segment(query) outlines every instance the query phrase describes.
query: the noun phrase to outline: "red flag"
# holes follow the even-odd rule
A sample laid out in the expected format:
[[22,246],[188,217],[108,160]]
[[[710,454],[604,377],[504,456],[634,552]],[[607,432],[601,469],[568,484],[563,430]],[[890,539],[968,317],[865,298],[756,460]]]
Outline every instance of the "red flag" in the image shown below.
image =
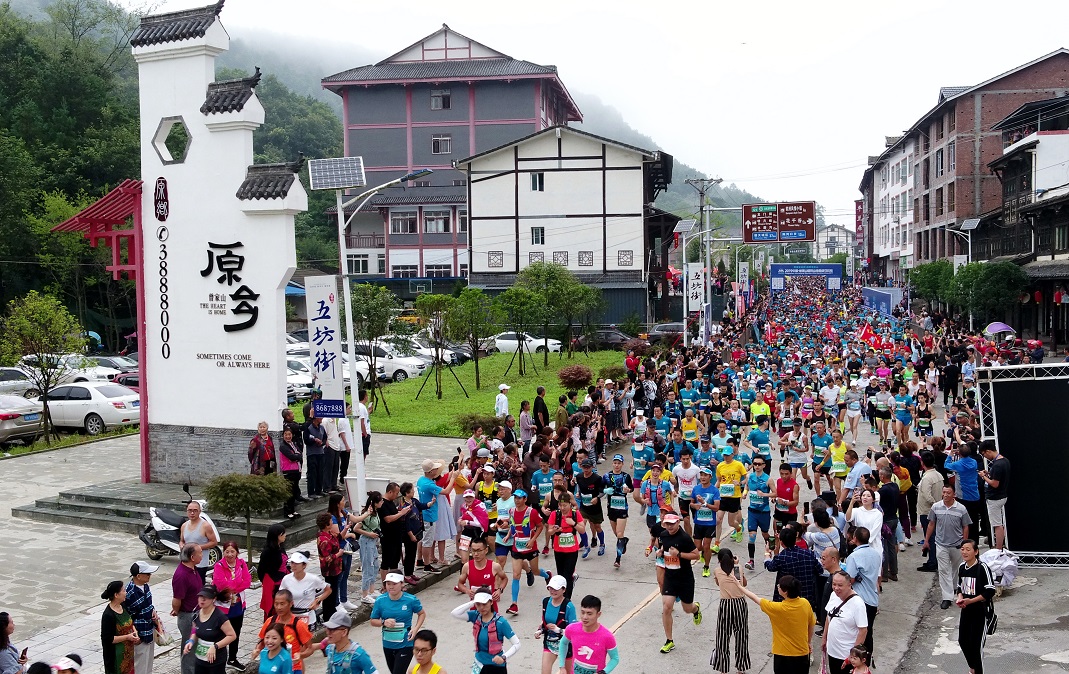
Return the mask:
[[829,339],[834,337],[835,332],[830,322],[830,320],[826,320],[826,323],[824,329],[824,337]]
[[875,335],[869,323],[864,322],[861,328],[857,331],[856,338],[860,341],[862,341],[872,346]]

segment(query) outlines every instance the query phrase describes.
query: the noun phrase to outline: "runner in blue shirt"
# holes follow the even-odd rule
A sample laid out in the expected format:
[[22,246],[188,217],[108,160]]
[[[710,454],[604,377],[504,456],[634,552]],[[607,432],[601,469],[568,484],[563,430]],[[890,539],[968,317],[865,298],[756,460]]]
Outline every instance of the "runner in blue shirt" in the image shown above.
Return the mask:
[[633,464],[633,476],[635,480],[641,481],[649,469],[649,465],[655,460],[655,453],[652,448],[643,444],[633,444],[631,449]]
[[537,503],[541,506],[544,502],[546,497],[552,493],[553,487],[553,476],[557,471],[550,468],[550,460],[547,455],[543,454],[539,458],[540,470],[536,471],[531,478],[532,489],[537,495]]
[[719,490],[714,484],[713,477],[714,472],[709,466],[702,466],[699,475],[699,483],[692,491],[692,502],[691,509],[694,521],[693,538],[696,545],[701,551],[701,560],[704,566],[702,573],[703,577],[709,577],[713,541],[716,536],[717,513],[720,499]]
[[670,434],[673,424],[673,422],[671,418],[665,414],[660,406],[654,406],[654,418],[653,420],[656,431],[663,437],[668,438]]
[[743,447],[750,450],[753,455],[764,457],[770,466],[772,458],[772,445],[774,444],[778,448],[779,443],[777,435],[774,441],[770,429],[770,418],[764,415],[762,415],[756,418],[757,428],[751,430],[743,443]]
[[895,434],[899,445],[905,442],[909,441],[909,429],[912,424],[912,414],[914,407],[914,399],[909,395],[907,385],[903,384],[899,386],[899,393],[894,396],[895,404]]
[[371,612],[370,621],[371,626],[382,627],[382,643],[388,671],[393,672],[406,671],[413,657],[413,641],[416,633],[421,629],[426,618],[426,613],[417,597],[403,591],[405,580],[400,573],[391,572],[386,575],[384,582],[387,592],[376,598]]
[[764,460],[758,456],[753,459],[753,471],[748,477],[746,484],[746,490],[749,495],[748,520],[748,545],[749,559],[745,568],[752,570],[754,566],[755,544],[758,530],[760,530],[765,541],[766,547],[770,547],[774,537],[770,539],[769,532],[771,521],[769,498],[775,496],[774,484],[770,482],[769,475],[764,472],[766,464]]

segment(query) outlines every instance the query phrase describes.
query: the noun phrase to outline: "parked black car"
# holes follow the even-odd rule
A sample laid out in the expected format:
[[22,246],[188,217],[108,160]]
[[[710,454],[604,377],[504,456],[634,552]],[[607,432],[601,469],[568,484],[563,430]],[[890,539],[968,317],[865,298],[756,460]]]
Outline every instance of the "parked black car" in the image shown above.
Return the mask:
[[589,341],[590,350],[623,350],[626,343],[634,338],[615,328],[601,329],[594,331],[591,336],[583,335],[573,339],[573,348],[578,349],[582,349],[586,348]]
[[652,344],[656,344],[661,342],[674,343],[677,339],[681,337],[684,331],[684,324],[679,322],[669,322],[655,325],[650,329],[646,338]]

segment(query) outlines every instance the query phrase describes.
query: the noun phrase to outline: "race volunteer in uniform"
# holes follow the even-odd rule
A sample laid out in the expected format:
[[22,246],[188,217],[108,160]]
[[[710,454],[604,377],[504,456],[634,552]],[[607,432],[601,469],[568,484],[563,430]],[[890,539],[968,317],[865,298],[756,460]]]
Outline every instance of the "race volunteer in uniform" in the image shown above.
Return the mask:
[[753,461],[753,472],[748,477],[746,484],[746,491],[749,495],[749,501],[747,522],[749,559],[745,568],[752,570],[754,566],[755,543],[759,529],[765,539],[765,548],[769,547],[770,512],[769,499],[775,497],[774,485],[770,481],[769,475],[764,472],[766,463],[762,457],[756,457]]
[[622,556],[626,551],[628,540],[626,536],[626,527],[628,515],[628,500],[627,495],[633,491],[633,481],[631,476],[623,472],[624,458],[622,454],[615,454],[612,459],[612,471],[603,475],[604,493],[607,498],[608,506],[607,512],[610,525],[617,540],[614,567],[619,569]]
[[716,530],[716,539],[713,546],[714,550],[719,551],[723,526],[726,520],[732,529],[731,537],[736,541],[740,540],[742,535],[741,512],[741,499],[743,491],[743,482],[747,476],[746,467],[734,459],[734,448],[729,444],[724,450],[722,462],[716,468],[716,486],[720,495],[719,515]]
[[666,640],[659,652],[665,654],[671,652],[675,647],[673,636],[673,610],[678,596],[684,613],[693,615],[694,625],[700,625],[702,621],[700,606],[694,599],[695,580],[691,563],[700,556],[691,536],[681,529],[679,516],[670,511],[663,518],[657,536],[657,542],[655,550],[664,555],[664,580],[661,592],[662,604],[662,622],[665,632]]
[[703,564],[702,577],[709,577],[713,541],[716,536],[717,514],[720,498],[719,491],[712,481],[713,471],[709,466],[704,466],[700,469],[699,478],[699,483],[692,492],[692,509],[694,521],[694,531],[693,538],[700,551]]

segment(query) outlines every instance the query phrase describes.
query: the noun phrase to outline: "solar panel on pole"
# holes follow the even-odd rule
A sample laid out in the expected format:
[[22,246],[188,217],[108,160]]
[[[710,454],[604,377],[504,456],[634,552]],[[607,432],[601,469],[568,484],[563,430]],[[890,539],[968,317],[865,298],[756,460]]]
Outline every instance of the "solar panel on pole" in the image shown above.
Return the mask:
[[311,190],[341,189],[366,186],[366,181],[362,156],[310,160],[308,164]]

